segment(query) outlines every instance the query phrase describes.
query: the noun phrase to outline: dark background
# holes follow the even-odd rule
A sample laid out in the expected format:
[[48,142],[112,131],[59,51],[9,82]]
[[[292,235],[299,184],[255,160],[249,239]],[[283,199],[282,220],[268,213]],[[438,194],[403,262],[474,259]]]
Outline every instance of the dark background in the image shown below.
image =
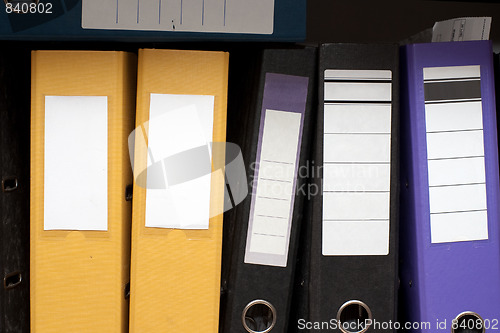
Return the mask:
[[490,37],[494,44],[495,51],[500,53],[500,0],[478,1],[396,0],[308,0],[307,27],[307,35],[306,42],[352,42],[356,43],[375,42],[398,42],[433,26],[435,22],[459,17],[486,16],[492,17]]

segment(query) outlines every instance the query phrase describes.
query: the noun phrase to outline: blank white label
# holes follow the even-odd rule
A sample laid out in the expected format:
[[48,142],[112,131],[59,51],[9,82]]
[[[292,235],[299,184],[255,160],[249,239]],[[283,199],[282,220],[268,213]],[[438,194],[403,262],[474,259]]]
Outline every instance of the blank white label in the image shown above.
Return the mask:
[[427,132],[432,132],[460,130],[477,130],[483,128],[482,117],[482,112],[481,101],[473,101],[475,102],[455,103],[451,105],[448,103],[428,104],[425,109],[426,115]]
[[326,104],[324,107],[324,116],[325,120],[324,125],[324,133],[365,133],[369,134],[378,133],[390,133],[391,127],[391,105],[385,104],[354,104],[345,103],[341,104]]
[[328,205],[323,205],[323,220],[388,220],[389,218],[390,197],[389,192],[376,193],[364,192],[348,192],[344,193],[340,192],[324,192],[323,194],[324,202],[328,202]]
[[108,29],[137,30],[201,32],[239,33],[272,34],[274,23],[274,0],[256,0],[252,1],[236,0],[153,0],[82,0],[82,29]]
[[251,254],[255,253],[276,255],[280,258],[266,263],[275,266],[286,267],[289,240],[293,213],[294,191],[297,155],[299,147],[299,136],[302,117],[300,113],[271,110],[266,110],[264,124],[260,158],[258,162],[256,195],[252,198],[251,216],[247,236],[247,245],[244,263],[264,264],[262,261]]
[[477,130],[475,131],[440,132],[427,133],[427,145],[428,159],[458,158],[484,156],[484,147],[483,130]]
[[424,83],[426,99],[425,106],[426,130],[428,164],[431,241],[435,243],[481,240],[488,238],[487,208],[485,176],[484,141],[482,109],[480,90],[480,66],[455,66],[451,67],[442,67],[424,68]]
[[323,168],[323,189],[325,192],[332,191],[343,192],[390,191],[390,164],[357,164],[349,163],[347,164],[325,164]]
[[488,231],[487,210],[477,211],[442,214],[431,214],[431,242],[434,243],[455,242],[464,241],[483,240],[488,239]]
[[430,187],[429,191],[430,201],[430,210],[431,214],[438,213],[463,211],[482,210],[486,210],[486,187],[484,183],[482,184],[478,184]]
[[[146,209],[145,226],[161,228],[198,229],[209,229],[210,207],[211,175],[210,159],[206,160],[208,173],[181,183],[166,171],[166,162],[168,158],[178,156],[199,147],[205,147],[210,152],[209,144],[212,140],[213,130],[214,96],[188,95],[151,94],[148,139],[148,167],[146,198]],[[159,177],[153,177],[149,170],[155,165],[162,170]],[[188,172],[194,166],[184,160],[182,167]],[[162,188],[158,188],[162,183],[166,184]]]
[[390,163],[390,134],[330,134],[326,133],[324,136],[324,145],[329,148],[324,150],[324,163],[333,162],[381,162]]
[[452,79],[456,80],[465,79],[473,77],[480,77],[480,65],[471,65],[469,66],[458,66],[436,67],[428,67],[423,69],[424,80],[443,80]]
[[[323,255],[329,255],[336,252],[336,255],[365,255],[369,253],[373,255],[385,255],[389,253],[389,223],[385,221],[324,221],[322,238],[323,240]],[[374,243],[374,239],[380,240]]]
[[344,101],[391,101],[391,83],[375,83],[341,82],[325,82],[324,91],[324,95],[325,101],[331,101],[335,100]]
[[391,125],[392,73],[387,70],[326,70],[324,88],[324,129],[323,138],[324,142],[323,155],[323,222],[322,255],[385,255],[389,254],[390,216]]
[[108,111],[107,96],[45,96],[44,162],[44,230],[89,230],[104,231],[108,230]]
[[484,157],[476,157],[472,158],[447,159],[435,160],[428,160],[429,186],[450,185],[464,184],[485,183],[485,171]]

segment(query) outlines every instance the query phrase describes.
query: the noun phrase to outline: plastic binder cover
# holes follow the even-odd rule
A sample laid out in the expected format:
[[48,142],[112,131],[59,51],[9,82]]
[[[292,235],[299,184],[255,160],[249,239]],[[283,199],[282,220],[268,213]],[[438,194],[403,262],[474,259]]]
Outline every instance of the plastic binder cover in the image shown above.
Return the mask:
[[500,299],[500,256],[498,212],[499,186],[497,134],[495,112],[494,80],[491,41],[475,41],[471,42],[419,44],[404,47],[404,131],[405,158],[403,180],[408,185],[403,192],[405,226],[402,231],[402,249],[401,283],[407,320],[429,322],[436,331],[450,332],[454,319],[458,319],[456,329],[483,329],[473,323],[482,318],[486,333],[494,328],[499,319]]
[[126,202],[125,189],[133,181],[126,142],[132,128],[135,103],[135,86],[136,56],[121,52],[60,51],[33,51],[32,56],[31,172],[31,332],[101,332],[106,331],[127,332],[128,302],[124,297],[129,276],[131,203]]
[[397,296],[398,220],[398,170],[399,166],[398,129],[399,118],[398,105],[398,49],[396,45],[325,44],[321,46],[319,70],[319,113],[314,158],[315,166],[323,166],[314,175],[312,183],[319,193],[311,199],[310,254],[303,254],[310,259],[302,279],[308,284],[299,290],[307,295],[308,308],[296,324],[300,330],[338,331],[341,327],[343,332],[375,329],[368,320],[382,322],[395,321]]
[[134,140],[135,144],[134,165],[134,195],[132,241],[131,304],[130,332],[218,332],[222,236],[222,218],[224,195],[224,150],[209,148],[225,141],[227,97],[228,54],[221,52],[162,50],[139,50],[137,119]]

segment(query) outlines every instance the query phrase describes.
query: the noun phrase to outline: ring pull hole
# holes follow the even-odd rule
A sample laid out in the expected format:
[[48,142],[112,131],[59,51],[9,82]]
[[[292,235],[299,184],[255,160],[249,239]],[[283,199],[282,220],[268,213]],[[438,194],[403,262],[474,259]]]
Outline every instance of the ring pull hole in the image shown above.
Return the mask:
[[367,331],[369,327],[367,324],[367,320],[372,319],[372,315],[369,307],[364,303],[360,301],[348,301],[342,305],[337,314],[337,320],[339,324],[341,331],[345,333],[363,333]]
[[455,319],[456,325],[451,328],[451,333],[485,333],[485,324],[483,319],[477,313],[471,312],[465,312],[458,315]]
[[261,300],[257,300],[250,303],[244,308],[242,319],[243,325],[247,332],[252,333],[265,333],[270,332],[276,323],[276,311],[273,305],[266,301]]
[[21,272],[15,272],[9,274],[4,277],[4,289],[11,289],[17,287],[22,281],[22,276]]
[[127,185],[125,191],[125,200],[128,201],[132,201],[133,195],[133,185]]
[[124,297],[127,301],[130,297],[130,282],[129,282],[125,285],[124,292]]
[[2,188],[3,192],[10,192],[15,191],[18,187],[18,181],[16,177],[8,177],[10,178],[6,178],[2,179]]

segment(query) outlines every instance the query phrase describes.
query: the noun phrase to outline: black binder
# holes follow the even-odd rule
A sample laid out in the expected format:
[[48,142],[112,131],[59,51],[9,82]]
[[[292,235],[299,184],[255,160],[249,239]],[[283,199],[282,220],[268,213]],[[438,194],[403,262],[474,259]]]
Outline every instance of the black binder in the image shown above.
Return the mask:
[[[297,176],[298,170],[302,170],[308,162],[314,117],[313,106],[315,98],[317,51],[312,47],[301,49],[269,49],[262,51],[232,53],[230,72],[228,119],[228,141],[239,144],[242,150],[248,178],[248,195],[243,202],[234,209],[226,212],[224,229],[222,279],[221,318],[220,331],[229,333],[246,332],[288,332],[299,233],[306,196],[307,175]],[[284,194],[278,190],[272,194],[267,190],[270,184],[290,184],[276,186],[282,189],[286,186],[295,191]],[[278,173],[269,172],[271,166],[277,170],[296,170],[280,179]],[[277,144],[277,132],[284,137],[283,142]],[[277,227],[272,230],[261,228],[270,225]]]
[[[313,164],[317,173],[312,177],[310,186],[319,189],[318,195],[310,197],[310,223],[304,225],[304,241],[301,245],[301,271],[297,280],[296,293],[297,300],[302,303],[294,319],[294,329],[299,332],[394,332],[394,328],[386,328],[388,323],[396,320],[398,277],[398,178],[399,169],[398,60],[398,45],[325,44],[320,47],[319,66],[319,101]],[[376,327],[375,322],[384,325]]]
[[30,188],[29,184],[30,138],[30,50],[7,43],[0,54],[0,168],[1,172],[0,207],[0,267],[3,281],[0,290],[0,332],[5,333],[10,332],[15,333],[30,332],[29,283],[29,204]]

